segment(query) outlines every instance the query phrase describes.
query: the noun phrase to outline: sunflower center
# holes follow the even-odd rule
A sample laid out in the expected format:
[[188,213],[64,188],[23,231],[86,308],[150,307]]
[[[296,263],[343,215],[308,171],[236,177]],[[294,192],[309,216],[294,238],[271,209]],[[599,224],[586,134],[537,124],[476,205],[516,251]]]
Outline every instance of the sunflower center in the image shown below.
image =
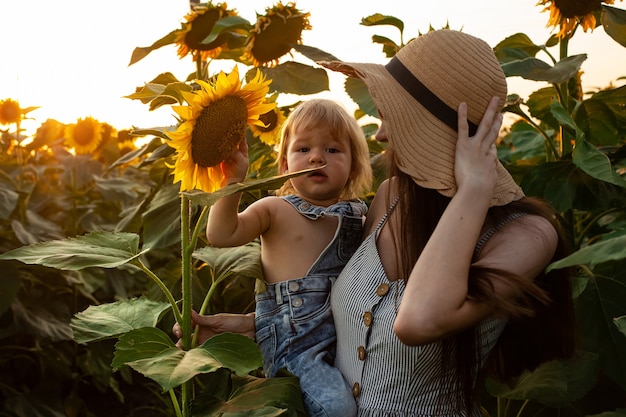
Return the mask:
[[214,49],[220,46],[225,42],[226,38],[224,34],[220,34],[213,42],[207,44],[203,43],[204,39],[210,34],[215,24],[221,17],[221,9],[216,8],[207,10],[206,12],[196,17],[191,23],[191,29],[185,36],[185,43],[190,49],[206,51]]
[[259,120],[263,122],[266,126],[256,126],[257,130],[264,132],[269,132],[273,131],[276,127],[278,119],[277,113],[273,110],[270,111],[259,116]]
[[20,119],[20,107],[18,103],[12,100],[8,100],[3,103],[0,103],[0,123],[17,123]]
[[269,23],[261,32],[255,35],[254,44],[252,51],[254,58],[260,63],[271,62],[281,57],[290,51],[294,44],[298,42],[302,33],[305,18],[300,16],[285,18],[282,16],[273,15],[268,17]]
[[93,123],[85,122],[86,121],[81,121],[76,124],[74,131],[74,135],[73,139],[76,144],[84,146],[90,144],[94,140],[95,134],[95,127]]
[[561,11],[562,15],[567,18],[572,18],[578,16],[584,16],[599,8],[603,0],[555,0],[555,4],[557,8]]
[[212,103],[203,109],[196,120],[191,139],[191,155],[194,163],[202,167],[211,167],[225,160],[245,137],[248,114],[247,106],[245,100],[238,96],[226,96]]

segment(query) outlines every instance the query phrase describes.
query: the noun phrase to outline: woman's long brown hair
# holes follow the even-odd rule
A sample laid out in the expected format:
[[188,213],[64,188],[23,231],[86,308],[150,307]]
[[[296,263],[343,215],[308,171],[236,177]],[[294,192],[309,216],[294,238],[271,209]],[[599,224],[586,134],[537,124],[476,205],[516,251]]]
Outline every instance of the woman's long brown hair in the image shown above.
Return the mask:
[[[571,357],[574,351],[574,312],[570,270],[560,269],[541,274],[532,282],[504,271],[479,267],[471,265],[468,291],[469,297],[492,306],[494,311],[505,314],[509,319],[484,368],[485,374],[505,382],[550,360]],[[399,235],[393,236],[398,252],[398,276],[407,279],[416,262],[450,200],[436,191],[420,187],[406,174],[392,168],[390,174],[396,179],[391,183],[400,199],[390,220],[396,224],[390,229]],[[464,409],[470,412],[475,405],[474,388],[476,380],[481,348],[476,328],[469,328],[443,340],[443,366],[453,366],[458,377],[455,388],[464,395],[456,399],[458,411]],[[554,211],[544,202],[534,198],[526,197],[505,206],[492,207],[488,214],[496,223],[513,213],[525,213],[540,216],[550,221],[558,232],[559,240],[552,262],[570,254],[568,239]],[[517,294],[509,299],[494,296],[493,279],[512,281],[518,290]],[[446,397],[446,401],[454,400]]]

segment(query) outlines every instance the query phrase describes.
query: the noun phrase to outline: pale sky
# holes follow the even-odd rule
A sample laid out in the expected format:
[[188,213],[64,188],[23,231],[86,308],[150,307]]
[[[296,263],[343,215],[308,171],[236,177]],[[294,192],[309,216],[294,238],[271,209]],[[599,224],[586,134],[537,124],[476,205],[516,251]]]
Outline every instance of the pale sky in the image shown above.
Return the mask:
[[[18,100],[22,107],[41,106],[29,115],[37,119],[32,123],[36,127],[48,118],[54,118],[64,123],[74,123],[78,118],[92,116],[117,128],[164,126],[176,123],[171,109],[168,105],[155,112],[150,112],[147,105],[123,97],[161,73],[168,71],[183,81],[195,68],[190,56],[179,60],[174,44],[164,47],[151,53],[138,63],[128,67],[133,48],[147,46],[178,27],[189,9],[188,0],[110,0],[97,2],[81,0],[0,0],[0,99],[11,98]],[[312,30],[303,32],[303,43],[322,49],[346,61],[374,62],[383,63],[387,61],[379,46],[371,43],[371,37],[376,34],[387,36],[398,41],[398,32],[390,28],[361,26],[361,18],[377,13],[398,17],[405,22],[405,41],[432,26],[438,28],[447,25],[485,39],[492,47],[508,36],[523,31],[537,44],[545,43],[552,31],[546,25],[549,16],[535,0],[455,0],[422,2],[402,0],[296,0],[296,7],[311,13]],[[592,33],[578,33],[570,43],[570,54],[587,53],[588,58],[583,65],[583,87],[590,89],[624,83],[616,79],[626,76],[626,49],[617,44],[599,27]],[[256,12],[264,13],[264,9],[275,3],[249,0],[229,0],[228,7],[237,9],[241,16],[252,22],[256,20]],[[510,92],[525,96],[544,85],[515,78],[508,78]],[[343,101],[350,110],[355,107],[343,93],[343,77],[336,74],[331,77],[331,92],[323,95]],[[312,63],[296,54],[295,58],[306,63]]]

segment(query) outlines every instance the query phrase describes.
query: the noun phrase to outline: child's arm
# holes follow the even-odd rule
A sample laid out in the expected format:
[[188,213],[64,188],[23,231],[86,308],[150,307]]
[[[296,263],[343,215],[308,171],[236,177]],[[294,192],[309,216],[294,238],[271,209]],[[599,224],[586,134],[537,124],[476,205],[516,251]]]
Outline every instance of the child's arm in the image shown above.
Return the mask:
[[[269,224],[269,212],[266,208],[268,204],[261,203],[262,199],[251,205],[243,213],[238,213],[239,204],[241,193],[235,193],[218,200],[210,209],[206,231],[208,240],[211,245],[218,247],[231,247],[245,244],[260,236]],[[230,184],[244,181],[249,166],[247,145],[244,139],[228,159],[223,162],[223,171],[225,175],[225,183]]]

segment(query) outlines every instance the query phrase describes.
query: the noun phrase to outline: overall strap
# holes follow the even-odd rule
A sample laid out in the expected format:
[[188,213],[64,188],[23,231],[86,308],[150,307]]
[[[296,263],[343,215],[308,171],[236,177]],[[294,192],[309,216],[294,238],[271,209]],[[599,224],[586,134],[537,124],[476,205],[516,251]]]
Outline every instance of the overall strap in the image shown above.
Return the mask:
[[484,233],[479,239],[474,251],[473,259],[476,260],[485,243],[501,228],[506,224],[512,221],[527,214],[522,212],[517,212],[509,215],[503,219],[493,227]]
[[391,204],[387,211],[382,218],[381,218],[374,231],[376,235],[377,236],[391,213],[399,201],[400,197],[400,195],[398,195]]

